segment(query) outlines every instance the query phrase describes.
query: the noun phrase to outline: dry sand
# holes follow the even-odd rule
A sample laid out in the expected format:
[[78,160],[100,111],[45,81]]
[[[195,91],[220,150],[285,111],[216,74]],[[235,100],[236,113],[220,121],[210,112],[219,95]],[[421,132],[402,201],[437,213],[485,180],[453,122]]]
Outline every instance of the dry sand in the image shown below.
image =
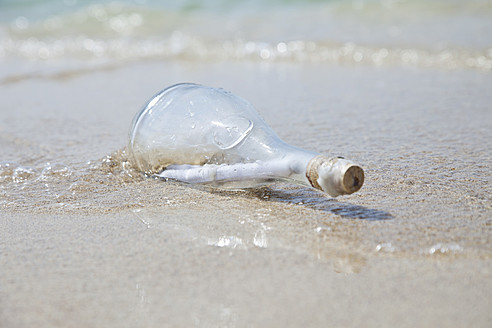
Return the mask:
[[[38,75],[21,75],[1,81],[0,96],[0,229],[0,327],[223,327],[489,327],[492,323],[492,211],[491,188],[492,141],[491,74],[477,71],[443,71],[417,68],[233,63],[172,63],[155,61],[59,73],[46,62]],[[152,94],[172,84],[185,81],[223,87],[249,100],[279,135],[289,143],[330,155],[342,155],[364,165],[367,182],[357,194],[333,199],[309,189],[283,183],[245,192],[227,192],[144,178],[129,168],[123,151],[132,117]]]

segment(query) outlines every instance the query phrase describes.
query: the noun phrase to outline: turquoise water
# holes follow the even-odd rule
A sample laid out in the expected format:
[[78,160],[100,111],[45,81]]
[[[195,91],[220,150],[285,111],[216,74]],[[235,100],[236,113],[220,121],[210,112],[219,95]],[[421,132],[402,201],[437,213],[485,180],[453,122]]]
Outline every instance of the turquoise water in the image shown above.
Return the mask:
[[390,0],[324,1],[277,0],[273,1],[228,1],[224,0],[202,1],[197,0],[183,1],[95,1],[59,0],[29,1],[1,0],[0,5],[0,60],[20,59],[37,60],[139,60],[151,58],[196,61],[210,60],[279,61],[330,63],[349,65],[401,65],[449,69],[476,69],[490,71],[492,64],[492,2],[483,0],[465,1],[394,1]]

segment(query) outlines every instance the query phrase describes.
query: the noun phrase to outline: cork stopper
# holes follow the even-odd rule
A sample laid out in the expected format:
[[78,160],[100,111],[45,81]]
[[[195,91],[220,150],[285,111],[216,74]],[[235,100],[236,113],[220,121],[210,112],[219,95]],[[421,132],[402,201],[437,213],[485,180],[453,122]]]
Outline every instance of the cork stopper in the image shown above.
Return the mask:
[[324,191],[333,197],[346,194],[351,194],[359,190],[363,184],[364,180],[364,173],[362,168],[358,165],[348,160],[338,157],[330,158],[323,155],[318,155],[312,159],[308,164],[306,174],[307,179],[314,188]]

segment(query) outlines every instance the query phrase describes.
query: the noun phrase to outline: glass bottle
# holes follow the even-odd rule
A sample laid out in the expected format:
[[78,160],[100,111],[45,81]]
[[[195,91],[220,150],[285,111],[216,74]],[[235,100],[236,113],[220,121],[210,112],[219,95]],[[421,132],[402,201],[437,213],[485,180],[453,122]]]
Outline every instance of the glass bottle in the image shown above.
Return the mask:
[[147,175],[193,183],[201,183],[227,188],[247,188],[257,186],[277,180],[285,180],[322,190],[334,197],[345,194],[350,194],[360,189],[364,180],[364,174],[361,167],[340,157],[331,158],[290,145],[281,140],[263,120],[251,104],[225,90],[195,84],[185,83],[172,86],[155,95],[134,118],[130,131],[129,151],[133,164]]

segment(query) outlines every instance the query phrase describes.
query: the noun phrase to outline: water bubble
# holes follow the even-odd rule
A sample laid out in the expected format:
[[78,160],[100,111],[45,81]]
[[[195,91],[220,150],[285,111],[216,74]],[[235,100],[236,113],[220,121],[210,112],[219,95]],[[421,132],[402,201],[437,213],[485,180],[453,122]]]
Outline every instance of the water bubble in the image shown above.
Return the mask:
[[72,175],[72,170],[67,166],[61,163],[47,163],[42,171],[40,179],[44,181],[48,180],[52,180],[60,178],[64,178],[68,177]]
[[260,52],[260,57],[263,59],[269,59],[271,55],[271,54],[270,50],[266,49],[262,49]]
[[111,18],[109,22],[109,25],[111,29],[117,32],[121,32],[125,29],[127,24],[126,23],[121,17],[116,16],[116,17]]
[[29,21],[26,17],[22,16],[20,16],[16,18],[14,22],[14,27],[20,30],[23,30],[28,28],[29,26]]
[[34,168],[26,166],[19,166],[13,170],[12,180],[17,183],[24,182],[35,177],[38,173],[38,171]]
[[313,230],[315,230],[315,232],[320,233],[324,231],[332,231],[332,228],[328,226],[319,226]]
[[0,162],[0,183],[3,182],[11,182],[13,177],[14,171],[19,165],[18,163],[12,162]]
[[292,52],[301,51],[303,50],[305,46],[303,41],[299,41],[301,40],[297,41],[290,41],[287,43],[287,47],[288,51]]
[[358,51],[354,53],[353,56],[353,60],[356,62],[360,62],[363,58],[363,53]]
[[457,253],[463,251],[463,249],[460,245],[452,243],[453,244],[446,244],[438,243],[434,245],[429,248],[428,253],[432,255],[435,254]]
[[41,59],[48,59],[50,56],[50,50],[45,46],[44,46],[38,49],[38,57]]
[[94,189],[94,186],[89,183],[85,181],[76,181],[69,186],[68,191],[73,195],[81,193],[81,194],[89,192]]
[[378,244],[375,249],[377,253],[378,252],[382,251],[387,252],[394,252],[396,248],[391,244],[393,243],[380,243],[382,244]]
[[91,16],[97,19],[98,21],[103,22],[107,21],[108,15],[107,11],[106,11],[102,5],[92,5],[94,6],[89,7],[88,11],[90,16]]
[[281,42],[277,44],[277,51],[280,53],[286,53],[287,51],[287,44],[283,42]]

